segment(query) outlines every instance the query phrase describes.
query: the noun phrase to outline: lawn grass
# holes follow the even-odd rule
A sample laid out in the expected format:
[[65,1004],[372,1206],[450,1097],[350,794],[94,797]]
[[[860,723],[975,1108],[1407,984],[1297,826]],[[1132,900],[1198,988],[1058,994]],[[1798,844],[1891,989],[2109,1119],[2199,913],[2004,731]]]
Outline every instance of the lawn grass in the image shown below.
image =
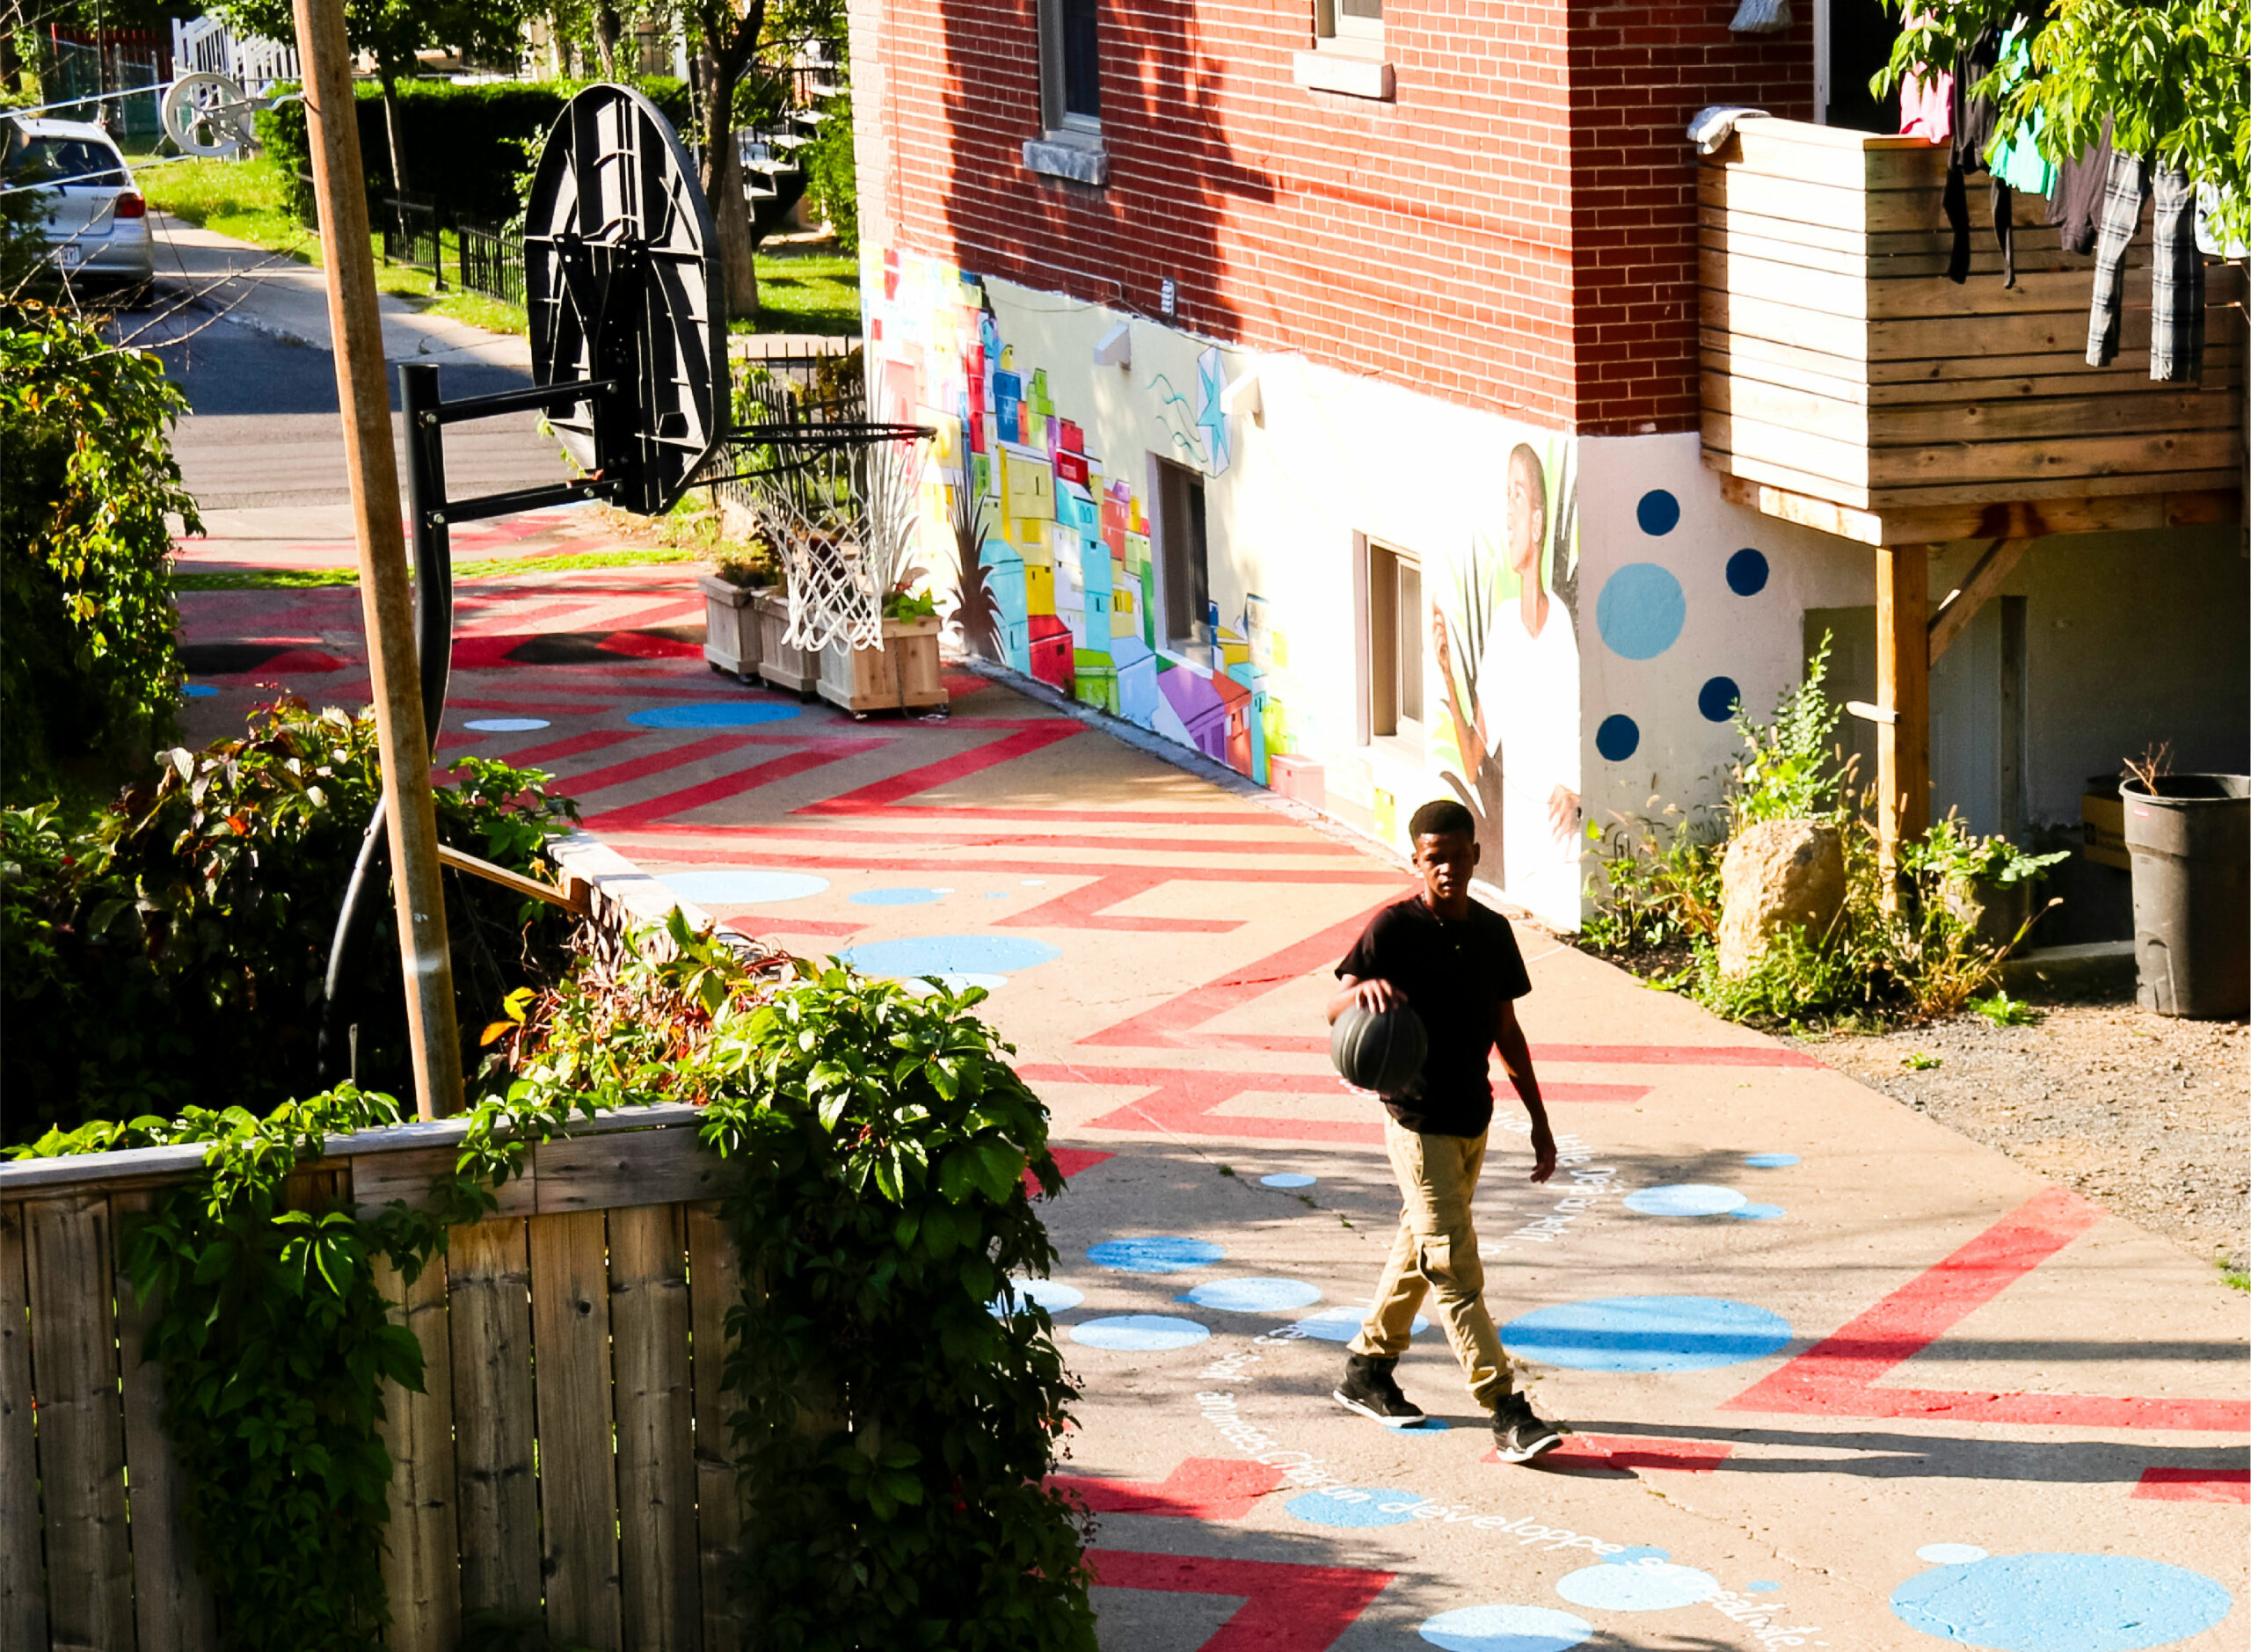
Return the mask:
[[[452,570],[455,583],[542,573],[708,561],[709,553],[672,547],[652,546],[628,550],[579,553],[561,556],[487,558],[459,564]],[[310,570],[175,570],[171,581],[176,591],[317,588],[356,586],[359,575],[354,568]]]
[[840,336],[857,335],[862,324],[857,260],[827,251],[800,251],[791,249],[761,253],[758,258],[760,312],[754,322],[737,321],[730,330],[738,332],[791,332]]

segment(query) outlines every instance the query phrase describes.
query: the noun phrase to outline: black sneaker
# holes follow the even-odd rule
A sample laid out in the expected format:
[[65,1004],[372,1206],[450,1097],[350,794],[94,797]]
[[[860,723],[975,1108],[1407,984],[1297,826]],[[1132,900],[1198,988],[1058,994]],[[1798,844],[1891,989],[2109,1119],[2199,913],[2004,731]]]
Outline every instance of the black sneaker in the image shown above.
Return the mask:
[[1332,1394],[1337,1401],[1354,1411],[1389,1427],[1401,1428],[1422,1423],[1425,1414],[1405,1397],[1394,1379],[1396,1359],[1382,1359],[1354,1354],[1349,1357],[1344,1378]]
[[1497,1445],[1497,1456],[1502,1462],[1524,1463],[1562,1444],[1565,1430],[1558,1425],[1538,1417],[1523,1394],[1512,1393],[1502,1397],[1495,1409],[1492,1426]]

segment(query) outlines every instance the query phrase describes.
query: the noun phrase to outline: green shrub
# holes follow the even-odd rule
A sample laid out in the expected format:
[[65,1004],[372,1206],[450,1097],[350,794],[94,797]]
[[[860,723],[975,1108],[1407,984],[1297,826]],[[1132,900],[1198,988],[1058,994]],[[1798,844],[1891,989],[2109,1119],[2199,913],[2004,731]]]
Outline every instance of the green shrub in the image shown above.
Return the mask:
[[25,301],[0,307],[0,798],[14,802],[53,795],[62,771],[84,784],[124,769],[170,732],[182,680],[170,585],[171,512],[200,533],[195,503],[182,486],[167,433],[186,403],[154,354],[117,349],[76,314]]
[[[0,813],[0,1001],[7,1016],[0,1060],[10,1139],[24,1139],[48,1125],[238,1103],[259,1111],[318,1089],[317,1039],[329,947],[347,879],[380,785],[374,720],[285,701],[258,714],[246,738],[163,753],[145,781],[84,826],[70,828],[51,804]],[[479,879],[448,873],[448,913],[468,1066],[476,1032],[506,992],[559,963],[568,918]],[[535,876],[543,842],[571,805],[543,797],[544,775],[471,757],[454,765],[455,785],[435,791],[442,841]],[[412,1088],[395,921],[387,900],[368,948],[356,1073],[371,1088]]]
[[827,101],[813,142],[803,150],[811,205],[833,229],[840,251],[856,256],[859,246],[853,115],[849,93]]
[[[397,89],[402,147],[409,191],[434,197],[445,220],[503,226],[519,215],[526,142],[535,151],[568,100],[587,83],[564,81],[457,85],[449,82],[402,81]],[[257,117],[259,139],[288,178],[310,171],[303,105],[293,101],[263,112]],[[389,142],[380,86],[369,81],[358,84],[356,106],[363,167],[369,176],[371,195],[389,193]],[[679,131],[691,130],[688,91],[684,82],[653,77],[637,85]]]

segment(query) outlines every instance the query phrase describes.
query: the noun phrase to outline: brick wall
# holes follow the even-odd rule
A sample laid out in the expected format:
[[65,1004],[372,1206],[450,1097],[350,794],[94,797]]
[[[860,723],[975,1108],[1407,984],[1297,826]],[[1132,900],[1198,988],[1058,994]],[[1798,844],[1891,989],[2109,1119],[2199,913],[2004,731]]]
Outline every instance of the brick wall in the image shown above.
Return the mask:
[[1312,45],[1313,0],[1140,0],[1103,5],[1103,120],[1111,182],[1098,190],[1029,172],[1021,144],[1041,135],[1033,0],[852,0],[859,121],[888,135],[864,214],[874,235],[987,273],[1157,315],[1161,281],[1176,280],[1180,322],[1198,332],[1411,383],[1465,404],[1590,431],[1694,426],[1694,170],[1679,131],[1703,102],[1767,99],[1775,112],[1803,114],[1811,85],[1808,23],[1773,43],[1737,46],[1725,32],[1730,0],[1669,7],[1541,0],[1392,0],[1386,25],[1397,98],[1383,103],[1302,90],[1291,82],[1292,54]]

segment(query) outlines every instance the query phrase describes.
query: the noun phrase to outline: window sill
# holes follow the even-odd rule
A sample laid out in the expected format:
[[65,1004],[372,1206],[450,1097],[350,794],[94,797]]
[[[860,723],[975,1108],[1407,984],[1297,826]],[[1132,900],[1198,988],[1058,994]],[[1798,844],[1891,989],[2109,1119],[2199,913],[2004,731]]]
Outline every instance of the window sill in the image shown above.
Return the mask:
[[1373,100],[1389,101],[1395,98],[1395,75],[1391,63],[1344,50],[1299,51],[1293,54],[1293,78],[1295,84],[1308,90],[1329,91]]
[[1024,140],[1022,150],[1023,164],[1028,170],[1041,175],[1059,178],[1095,187],[1104,187],[1108,181],[1109,156],[1098,141],[1074,136]]

